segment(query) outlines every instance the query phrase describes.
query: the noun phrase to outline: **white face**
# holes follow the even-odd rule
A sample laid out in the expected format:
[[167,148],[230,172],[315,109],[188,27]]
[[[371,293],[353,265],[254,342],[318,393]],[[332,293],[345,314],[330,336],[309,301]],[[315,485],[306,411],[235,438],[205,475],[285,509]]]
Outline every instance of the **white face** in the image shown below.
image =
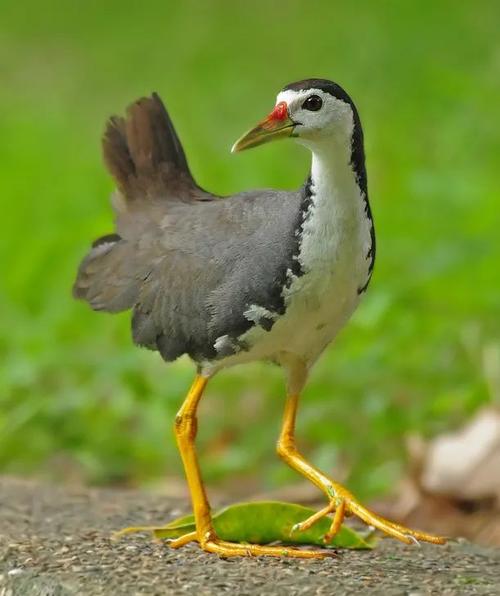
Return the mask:
[[319,89],[298,90],[283,90],[277,97],[277,103],[286,102],[290,118],[297,124],[294,130],[294,136],[303,144],[308,145],[312,142],[330,138],[350,138],[354,126],[352,109],[349,104]]

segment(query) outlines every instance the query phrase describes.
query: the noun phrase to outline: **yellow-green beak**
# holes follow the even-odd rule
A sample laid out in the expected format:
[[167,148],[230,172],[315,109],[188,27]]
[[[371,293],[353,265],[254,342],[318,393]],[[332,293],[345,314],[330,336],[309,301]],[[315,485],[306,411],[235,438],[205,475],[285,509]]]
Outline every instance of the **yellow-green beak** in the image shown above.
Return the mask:
[[291,136],[294,130],[295,124],[288,115],[287,106],[285,102],[281,102],[275,106],[272,113],[267,117],[261,121],[252,129],[239,138],[233,146],[230,152],[234,153],[266,143],[275,140]]

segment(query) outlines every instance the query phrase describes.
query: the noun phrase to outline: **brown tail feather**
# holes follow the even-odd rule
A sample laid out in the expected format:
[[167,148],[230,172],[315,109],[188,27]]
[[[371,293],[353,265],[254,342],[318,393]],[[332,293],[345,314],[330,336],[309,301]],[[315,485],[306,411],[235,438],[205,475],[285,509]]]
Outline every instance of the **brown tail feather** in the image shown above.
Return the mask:
[[103,150],[104,160],[110,172],[116,180],[119,189],[126,199],[144,198],[148,196],[165,195],[182,192],[182,187],[196,187],[188,166],[184,152],[173,125],[161,100],[154,92],[151,97],[142,98],[128,107],[126,118],[113,117],[109,120],[103,138]]

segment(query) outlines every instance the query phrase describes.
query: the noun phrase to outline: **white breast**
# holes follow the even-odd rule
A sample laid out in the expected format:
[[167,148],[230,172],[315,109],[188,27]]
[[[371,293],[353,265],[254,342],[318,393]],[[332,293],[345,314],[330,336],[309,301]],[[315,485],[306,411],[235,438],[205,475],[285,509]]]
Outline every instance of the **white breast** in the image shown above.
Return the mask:
[[360,300],[359,289],[364,286],[369,275],[369,264],[368,253],[371,243],[371,223],[365,213],[363,197],[350,169],[342,176],[330,177],[320,163],[313,163],[313,189],[314,203],[309,217],[304,225],[299,259],[305,274],[294,279],[285,293],[287,309],[283,324],[292,326],[296,331],[287,342],[290,349],[310,361],[314,361],[328,343],[332,340],[354,311]]

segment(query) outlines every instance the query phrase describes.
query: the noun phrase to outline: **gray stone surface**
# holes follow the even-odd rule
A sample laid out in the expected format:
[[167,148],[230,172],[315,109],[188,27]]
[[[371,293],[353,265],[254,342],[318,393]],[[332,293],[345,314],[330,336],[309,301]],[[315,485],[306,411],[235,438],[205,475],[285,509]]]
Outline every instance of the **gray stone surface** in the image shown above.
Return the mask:
[[500,594],[500,550],[483,548],[464,542],[450,544],[444,547],[410,547],[386,539],[372,552],[341,551],[335,558],[318,561],[258,558],[225,560],[203,553],[194,544],[175,551],[144,536],[132,536],[117,542],[110,541],[110,531],[127,525],[164,522],[186,509],[186,504],[137,491],[56,488],[33,482],[5,478],[0,480],[0,596],[73,595],[211,594],[265,595],[354,594],[413,595]]

